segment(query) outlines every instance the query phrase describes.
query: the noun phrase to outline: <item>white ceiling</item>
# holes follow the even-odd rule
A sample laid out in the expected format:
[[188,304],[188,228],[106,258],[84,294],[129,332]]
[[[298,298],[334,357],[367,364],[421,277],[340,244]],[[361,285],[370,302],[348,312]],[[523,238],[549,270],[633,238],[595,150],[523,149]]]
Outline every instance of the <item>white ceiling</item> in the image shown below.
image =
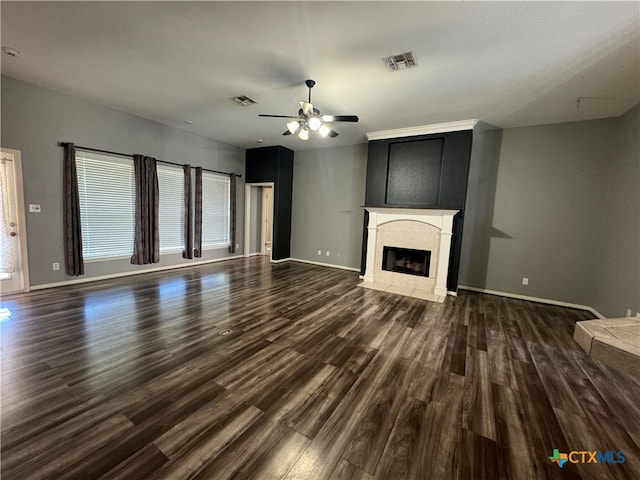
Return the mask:
[[[2,54],[1,73],[242,147],[280,144],[295,150],[366,142],[367,132],[476,118],[502,128],[618,116],[639,102],[640,2],[104,2],[1,2],[1,42],[22,52],[16,59]],[[359,114],[359,124],[335,123],[339,138],[302,140],[280,135],[286,129],[284,119],[257,118],[258,113],[294,115],[307,94],[304,79],[316,79],[312,102],[325,114]],[[393,73],[386,70],[381,58],[409,50],[414,51],[419,67]],[[230,98],[247,94],[259,104],[240,108]],[[576,98],[585,97],[577,109]]]

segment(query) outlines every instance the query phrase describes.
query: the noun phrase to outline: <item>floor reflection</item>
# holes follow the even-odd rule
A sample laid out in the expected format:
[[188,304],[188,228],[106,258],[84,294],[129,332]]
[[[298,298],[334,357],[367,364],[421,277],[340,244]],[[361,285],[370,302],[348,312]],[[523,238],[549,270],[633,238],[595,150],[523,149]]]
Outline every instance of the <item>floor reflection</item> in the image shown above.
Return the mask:
[[11,318],[11,310],[7,307],[0,307],[0,322],[7,320]]
[[127,287],[97,292],[88,294],[82,297],[85,328],[93,326],[116,315],[131,311],[131,308],[134,301],[134,293],[132,287]]
[[161,281],[159,287],[159,301],[167,301],[175,297],[184,298],[186,291],[186,282],[184,277],[177,277],[179,278],[166,279]]

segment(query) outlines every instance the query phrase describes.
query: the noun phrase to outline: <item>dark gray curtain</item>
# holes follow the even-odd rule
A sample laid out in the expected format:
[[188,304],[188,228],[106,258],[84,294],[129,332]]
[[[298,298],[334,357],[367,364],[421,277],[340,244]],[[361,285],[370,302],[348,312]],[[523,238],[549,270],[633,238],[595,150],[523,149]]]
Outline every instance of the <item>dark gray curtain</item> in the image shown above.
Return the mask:
[[236,175],[232,173],[230,176],[230,238],[229,253],[236,253]]
[[65,267],[67,275],[72,276],[78,276],[84,274],[81,227],[80,207],[75,154],[76,154],[74,143],[68,143],[64,145],[64,180],[63,184],[65,224],[64,229],[65,255]]
[[139,155],[134,155],[135,182],[136,188],[136,204],[134,250],[130,263],[140,265],[145,264],[158,263],[160,259],[159,250],[159,228],[158,224],[159,192],[156,163],[155,158]]
[[192,219],[193,215],[191,197],[192,195],[191,166],[187,164],[188,165],[183,165],[184,179],[184,244],[183,258],[192,259],[193,257],[193,224]]
[[195,214],[194,227],[195,231],[194,248],[194,257],[202,257],[202,177],[203,171],[201,167],[196,167],[196,172],[195,179],[196,183],[195,188]]

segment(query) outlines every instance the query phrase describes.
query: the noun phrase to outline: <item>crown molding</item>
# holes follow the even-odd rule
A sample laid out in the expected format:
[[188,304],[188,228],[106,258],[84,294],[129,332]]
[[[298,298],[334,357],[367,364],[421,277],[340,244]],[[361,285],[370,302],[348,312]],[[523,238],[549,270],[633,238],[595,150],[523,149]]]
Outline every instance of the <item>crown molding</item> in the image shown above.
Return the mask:
[[368,141],[375,140],[412,136],[467,130],[472,130],[480,120],[476,119],[467,120],[427,125],[387,130],[367,133]]

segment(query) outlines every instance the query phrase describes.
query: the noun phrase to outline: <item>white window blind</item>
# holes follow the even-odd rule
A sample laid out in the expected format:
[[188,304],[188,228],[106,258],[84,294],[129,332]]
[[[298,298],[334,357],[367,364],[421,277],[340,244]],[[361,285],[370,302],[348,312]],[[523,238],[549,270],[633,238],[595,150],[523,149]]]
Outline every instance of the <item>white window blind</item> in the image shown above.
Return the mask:
[[229,245],[230,225],[230,181],[229,176],[203,172],[202,179],[202,237],[202,243],[203,247],[208,247],[225,246]]
[[76,152],[76,160],[81,218],[83,257],[88,260],[107,257],[128,256],[132,255],[135,223],[135,196],[134,169],[132,160],[118,157],[86,152]]
[[157,171],[159,186],[159,225],[160,247],[160,252],[169,252],[182,251],[184,248],[184,174],[182,168],[157,164]]

